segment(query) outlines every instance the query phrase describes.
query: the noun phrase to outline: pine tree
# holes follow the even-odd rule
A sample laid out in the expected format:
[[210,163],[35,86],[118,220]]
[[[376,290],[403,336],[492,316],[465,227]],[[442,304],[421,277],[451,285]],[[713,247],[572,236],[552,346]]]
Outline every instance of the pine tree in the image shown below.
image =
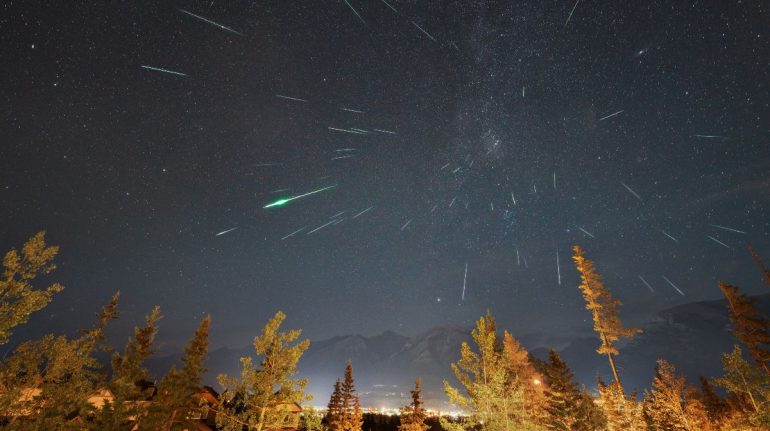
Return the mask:
[[334,389],[331,395],[329,403],[327,407],[327,412],[325,418],[329,431],[342,431],[342,416],[343,408],[342,399],[341,380],[338,378],[334,386]]
[[26,323],[31,314],[44,308],[50,303],[54,294],[64,290],[62,285],[55,283],[42,290],[36,290],[31,283],[37,276],[47,274],[53,271],[56,267],[53,261],[59,250],[58,246],[47,246],[45,242],[45,232],[41,231],[26,242],[22,249],[21,255],[14,249],[7,252],[3,261],[3,273],[0,279],[0,346],[8,342],[16,326]]
[[259,431],[281,427],[289,413],[285,407],[286,404],[308,401],[312,398],[304,392],[308,380],[293,378],[297,373],[296,364],[309,345],[308,339],[294,343],[301,336],[301,330],[291,330],[287,332],[278,332],[285,316],[280,310],[264,327],[260,336],[255,337],[254,346],[257,356],[262,357],[259,367],[255,366],[251,357],[241,357],[242,369],[240,380],[223,374],[217,378],[224,390],[220,398],[221,403],[217,416],[217,426],[223,431],[242,431],[244,426],[249,430]]
[[684,377],[676,376],[674,367],[663,359],[657,361],[656,373],[650,391],[645,391],[644,409],[646,417],[653,430],[685,431],[708,430],[712,428],[705,408],[701,402],[694,396],[694,392],[686,387]]
[[98,411],[88,425],[88,429],[102,431],[131,429],[131,425],[147,412],[140,401],[145,401],[148,397],[144,390],[146,384],[151,380],[144,363],[156,350],[154,342],[158,330],[157,323],[161,318],[160,309],[157,305],[145,319],[145,327],[134,327],[134,336],[128,339],[123,354],[115,353],[112,359],[112,376],[107,385],[113,395],[113,400]]
[[731,323],[734,325],[731,331],[738,340],[746,346],[751,358],[770,376],[770,351],[767,347],[770,343],[770,321],[762,317],[755,306],[755,301],[739,291],[738,287],[719,282],[719,288],[727,299]]
[[[475,353],[467,343],[462,343],[460,360],[450,365],[457,379],[465,390],[466,396],[444,380],[444,387],[450,401],[470,415],[469,420],[465,425],[471,428],[478,426],[488,431],[529,430],[537,428],[531,419],[526,404],[523,385],[510,372],[511,368],[509,364],[512,359],[508,357],[497,338],[495,320],[488,311],[486,316],[479,319],[476,323],[476,327],[472,332],[472,337],[479,351]],[[464,429],[460,424],[448,422],[441,417],[441,426],[448,430]]]
[[523,396],[523,405],[529,419],[541,422],[545,415],[546,399],[543,382],[544,377],[535,367],[528,352],[521,345],[509,332],[503,331],[503,348],[504,358],[507,375],[507,390],[514,392],[521,391]]
[[356,392],[354,384],[352,362],[350,360],[346,366],[344,378],[341,387],[341,406],[340,429],[343,431],[360,431],[363,423],[363,417],[360,408],[360,401]]
[[600,414],[589,394],[583,392],[575,381],[573,373],[555,350],[549,349],[549,361],[542,366],[545,381],[543,382],[545,399],[543,424],[546,429],[564,431],[590,431],[597,428],[596,419]]
[[412,399],[412,402],[408,405],[402,407],[400,411],[400,424],[397,431],[427,431],[429,427],[425,422],[427,416],[423,407],[423,402],[421,396],[421,383],[420,378],[416,379],[414,389],[410,391]]
[[763,280],[767,287],[770,287],[770,270],[765,266],[763,261],[759,255],[754,248],[750,245],[748,245],[748,249],[756,265],[760,271],[762,275]]
[[602,342],[596,353],[607,355],[616,384],[622,389],[614,358],[619,354],[618,350],[615,346],[616,342],[623,338],[631,338],[642,330],[638,328],[623,327],[618,314],[618,309],[622,305],[620,301],[612,297],[610,293],[604,286],[601,275],[595,269],[594,263],[590,260],[585,258],[583,250],[577,244],[573,248],[574,254],[573,259],[580,274],[581,278],[580,288],[586,303],[586,309],[591,312],[594,323],[594,330]]
[[202,387],[202,379],[207,370],[204,365],[205,360],[208,353],[208,333],[212,317],[208,315],[200,323],[193,337],[185,348],[182,360],[183,366],[179,371],[174,365],[161,381],[156,395],[153,399],[148,416],[141,421],[141,429],[153,430],[196,429],[196,419],[190,419],[190,412],[202,407],[198,404],[201,400],[194,396]]
[[627,398],[621,385],[616,382],[605,384],[599,377],[598,381],[599,397],[598,402],[600,405],[606,421],[606,427],[607,431],[644,431],[647,427],[644,420],[642,403],[637,402],[634,395]]
[[[13,430],[55,430],[82,429],[82,426],[70,420],[74,415],[87,416],[95,411],[87,401],[88,397],[93,394],[100,379],[101,366],[95,357],[96,352],[107,348],[104,344],[104,330],[109,321],[117,318],[117,306],[119,295],[116,293],[102,311],[95,326],[83,332],[78,338],[70,339],[64,336],[47,335],[41,339],[22,343],[0,367],[0,380],[5,390],[0,396],[0,412],[28,412],[33,413],[19,421],[19,415],[12,415],[7,428]],[[33,397],[23,395],[38,393]]]
[[728,404],[716,393],[709,380],[703,376],[699,376],[700,386],[700,390],[698,396],[706,411],[711,422],[718,425],[723,422],[729,410]]

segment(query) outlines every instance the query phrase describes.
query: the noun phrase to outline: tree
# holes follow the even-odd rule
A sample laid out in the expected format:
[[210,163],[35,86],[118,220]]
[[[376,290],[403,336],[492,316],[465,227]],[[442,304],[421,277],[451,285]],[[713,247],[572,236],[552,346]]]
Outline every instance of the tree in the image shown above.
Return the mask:
[[408,405],[402,407],[400,411],[400,424],[397,431],[427,431],[429,427],[425,422],[427,416],[423,406],[423,402],[421,396],[421,383],[420,378],[416,379],[414,389],[410,391],[412,399],[412,402]]
[[342,420],[343,408],[342,399],[341,380],[338,378],[334,386],[334,389],[331,395],[329,403],[327,407],[327,412],[325,417],[326,423],[330,431],[338,431],[342,430]]
[[344,378],[340,388],[340,401],[339,430],[344,431],[360,431],[363,423],[363,416],[360,407],[360,400],[355,388],[353,374],[352,362],[349,361],[346,366]]
[[631,338],[642,331],[638,328],[630,327],[623,327],[618,314],[621,302],[613,297],[603,284],[601,275],[596,271],[592,261],[584,257],[584,251],[576,244],[573,248],[574,254],[573,259],[580,274],[581,280],[580,288],[586,303],[586,309],[591,312],[594,324],[594,329],[601,341],[601,346],[596,350],[598,354],[606,355],[610,364],[614,379],[618,386],[622,389],[614,358],[620,353],[615,346],[616,342],[623,338]]
[[598,403],[600,404],[606,420],[606,427],[607,431],[643,431],[647,428],[643,416],[643,407],[641,403],[637,402],[633,393],[628,399],[621,385],[616,382],[605,384],[599,377],[598,382],[599,396]]
[[122,355],[117,352],[113,354],[112,363],[112,376],[107,385],[113,396],[113,400],[105,405],[95,413],[93,419],[88,424],[89,429],[103,431],[113,430],[117,431],[131,428],[131,424],[139,420],[141,416],[147,413],[140,401],[146,401],[148,395],[145,390],[150,380],[147,370],[144,366],[144,362],[155,352],[154,341],[158,331],[157,323],[161,318],[160,309],[157,305],[146,318],[144,327],[134,327],[134,336],[128,339]]
[[194,429],[196,420],[190,418],[190,413],[200,407],[200,399],[194,396],[202,387],[202,379],[207,370],[204,365],[208,352],[208,334],[212,316],[208,315],[200,323],[195,332],[194,336],[188,343],[182,357],[182,367],[179,371],[174,365],[160,382],[157,393],[150,407],[148,416],[141,421],[141,428],[155,430],[188,429]]
[[754,248],[750,245],[748,245],[748,249],[756,265],[762,274],[762,277],[765,284],[770,288],[770,270],[765,266],[763,261],[759,255]]
[[220,398],[221,403],[217,416],[217,424],[219,429],[227,431],[240,431],[245,427],[249,430],[260,431],[281,426],[289,414],[285,406],[292,403],[299,403],[312,399],[304,391],[308,380],[293,378],[297,373],[296,364],[309,345],[308,339],[295,343],[302,331],[297,329],[279,333],[280,326],[285,318],[285,314],[279,311],[267,322],[260,335],[254,338],[254,346],[257,356],[262,358],[258,367],[254,365],[251,357],[241,357],[242,369],[240,380],[223,374],[217,377],[224,390]]
[[601,413],[596,407],[591,396],[581,389],[575,381],[573,373],[555,350],[549,349],[549,361],[542,366],[544,378],[543,386],[545,399],[543,424],[546,429],[565,431],[590,431],[601,427]]
[[760,369],[751,366],[743,357],[740,347],[736,345],[731,353],[723,355],[722,362],[725,373],[723,377],[714,379],[714,383],[728,391],[736,399],[737,407],[743,414],[735,418],[733,422],[742,423],[762,429],[770,429],[770,377]]
[[303,409],[301,418],[300,423],[299,430],[304,431],[326,431],[327,427],[323,423],[323,416],[319,414],[317,410],[311,406],[309,406]]
[[727,299],[729,311],[730,320],[733,325],[731,331],[741,343],[747,346],[750,357],[770,376],[770,352],[765,346],[770,345],[770,320],[763,318],[756,308],[754,300],[741,293],[738,287],[719,282],[719,288]]
[[700,387],[699,397],[701,402],[706,410],[709,420],[714,424],[718,425],[722,423],[729,411],[729,406],[716,392],[708,379],[702,376],[699,377]]
[[694,391],[686,387],[684,377],[676,376],[674,367],[663,359],[657,361],[656,373],[650,391],[645,391],[644,410],[648,422],[654,430],[689,431],[712,429],[705,407],[694,395]]
[[[536,425],[531,420],[524,397],[524,389],[516,377],[510,374],[509,358],[498,341],[494,319],[488,311],[486,316],[480,318],[476,323],[476,327],[472,332],[472,337],[479,352],[473,351],[465,341],[461,347],[461,359],[457,362],[450,365],[457,379],[465,390],[466,396],[444,380],[444,387],[450,401],[470,415],[469,420],[465,425],[471,428],[478,426],[489,431],[507,431],[527,429],[536,429]],[[462,424],[451,423],[442,418],[441,425],[448,430],[463,430]]]
[[37,276],[50,273],[56,268],[53,261],[59,250],[58,246],[47,246],[45,242],[45,232],[41,231],[26,242],[22,248],[21,256],[14,248],[7,252],[3,261],[3,274],[0,280],[0,345],[6,344],[9,340],[15,327],[27,322],[31,314],[47,306],[50,302],[54,294],[64,290],[62,285],[55,283],[42,290],[36,290],[31,283]]
[[[0,396],[0,412],[13,412],[7,429],[24,430],[56,430],[79,429],[83,427],[69,420],[73,415],[87,416],[95,411],[87,400],[94,392],[100,379],[101,365],[94,355],[101,350],[106,350],[104,343],[104,330],[109,321],[117,318],[118,292],[102,310],[94,327],[83,332],[78,338],[70,339],[64,336],[45,335],[42,339],[24,342],[0,366],[0,383],[5,390]],[[18,420],[24,414],[24,420]]]
[[528,417],[532,420],[541,421],[545,415],[546,400],[543,383],[544,377],[536,368],[531,360],[530,355],[510,333],[503,331],[503,346],[504,362],[507,374],[506,391],[514,393],[521,391],[523,398],[523,406]]

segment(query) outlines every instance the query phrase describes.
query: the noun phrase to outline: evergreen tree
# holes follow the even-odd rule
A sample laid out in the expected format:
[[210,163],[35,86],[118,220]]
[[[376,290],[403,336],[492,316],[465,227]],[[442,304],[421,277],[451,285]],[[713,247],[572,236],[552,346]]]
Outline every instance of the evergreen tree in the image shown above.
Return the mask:
[[674,367],[663,359],[657,361],[656,373],[650,391],[645,391],[644,405],[646,418],[652,429],[672,431],[691,431],[711,429],[711,425],[705,408],[698,399],[694,397],[694,391],[687,390],[684,377],[676,376]]
[[700,390],[699,397],[701,402],[706,410],[710,421],[715,424],[720,424],[724,421],[725,417],[729,411],[729,406],[715,391],[710,382],[707,378],[700,376]]
[[0,395],[0,412],[18,412],[12,415],[7,428],[13,430],[56,430],[83,429],[80,425],[70,420],[77,415],[88,417],[94,410],[87,400],[95,391],[100,380],[101,364],[94,358],[97,352],[106,348],[104,344],[104,330],[109,321],[117,317],[117,303],[120,295],[116,293],[102,311],[94,328],[84,331],[78,338],[70,339],[64,336],[47,335],[41,339],[22,343],[0,367],[0,383],[5,390]]
[[334,386],[334,389],[331,395],[329,403],[327,407],[327,412],[325,418],[329,431],[342,431],[342,420],[343,408],[342,399],[341,380],[338,378]]
[[763,282],[765,283],[767,287],[770,287],[770,269],[767,268],[759,255],[753,247],[749,244],[748,249],[755,263],[760,271],[762,275]]
[[150,379],[147,370],[144,366],[144,362],[155,352],[154,341],[157,334],[157,322],[161,319],[160,308],[156,306],[145,319],[145,327],[134,327],[134,337],[128,339],[123,354],[114,353],[112,360],[112,376],[107,385],[113,396],[112,402],[106,404],[96,412],[92,420],[88,424],[89,429],[97,431],[124,430],[129,428],[147,412],[139,401],[146,401],[149,394],[145,393],[146,386]]
[[643,414],[643,408],[642,403],[637,402],[634,395],[627,398],[621,385],[616,382],[605,384],[599,377],[598,381],[599,397],[598,402],[600,405],[606,421],[606,427],[607,431],[644,431],[646,426]]
[[746,346],[752,359],[770,376],[770,351],[767,346],[770,345],[770,321],[762,317],[755,306],[755,301],[739,291],[738,287],[719,282],[719,288],[727,299],[729,311],[730,320],[733,325],[731,331],[741,343]]
[[590,431],[596,429],[597,425],[601,425],[600,412],[595,406],[592,398],[580,388],[574,380],[574,376],[572,372],[555,350],[549,349],[549,361],[542,366],[545,379],[543,386],[545,387],[544,394],[546,399],[544,405],[545,416],[543,420],[544,427],[549,430],[570,431]]
[[161,381],[156,395],[153,399],[148,416],[141,421],[141,429],[162,431],[176,429],[192,429],[196,427],[196,419],[190,419],[192,411],[201,407],[200,400],[195,395],[202,387],[202,379],[207,370],[204,365],[205,360],[208,353],[208,333],[212,317],[208,315],[200,323],[193,337],[185,348],[182,360],[183,366],[179,371],[174,365]]
[[361,431],[361,427],[363,423],[363,417],[360,408],[360,401],[355,389],[353,375],[352,361],[346,365],[344,379],[341,386],[341,404],[340,431]]
[[63,290],[63,286],[56,282],[43,290],[36,290],[31,283],[37,276],[47,274],[56,268],[53,261],[59,250],[58,246],[48,246],[45,242],[45,232],[41,231],[26,242],[22,248],[21,254],[14,249],[7,252],[3,260],[3,273],[0,279],[0,346],[8,342],[14,328],[27,322],[31,314],[47,306],[50,302],[54,294]]
[[427,416],[423,406],[423,402],[421,396],[421,383],[420,378],[416,379],[414,389],[410,391],[412,399],[412,402],[408,405],[402,407],[400,411],[400,424],[397,431],[427,431],[429,427],[425,422]]
[[479,319],[476,323],[476,327],[471,333],[479,352],[473,351],[465,341],[461,347],[461,359],[456,363],[450,364],[457,379],[465,390],[466,396],[444,380],[444,387],[450,401],[470,415],[468,422],[464,424],[451,423],[442,418],[441,425],[450,431],[463,429],[463,424],[472,429],[477,426],[490,431],[527,430],[538,429],[530,417],[524,397],[524,388],[520,381],[510,374],[509,358],[498,341],[494,319],[488,311],[486,316]]
[[250,430],[261,431],[267,429],[280,428],[289,414],[286,405],[292,403],[299,403],[312,399],[304,391],[308,380],[293,378],[297,373],[296,364],[309,345],[308,339],[294,343],[301,336],[301,330],[291,330],[287,332],[278,332],[285,316],[280,310],[264,327],[260,336],[255,337],[254,346],[257,356],[262,357],[259,367],[255,366],[251,357],[241,357],[242,369],[240,380],[223,374],[217,377],[224,391],[220,398],[221,403],[217,416],[217,425],[221,431],[241,431],[244,427]]
[[601,275],[595,269],[594,263],[590,260],[585,258],[583,250],[577,244],[573,248],[574,254],[573,259],[580,274],[581,278],[580,288],[586,303],[586,309],[591,312],[594,323],[594,330],[602,342],[596,353],[607,355],[616,384],[622,389],[614,358],[619,352],[615,346],[616,342],[623,338],[631,338],[642,330],[638,328],[629,328],[623,327],[618,314],[618,309],[622,305],[620,301],[611,296],[610,292],[604,286]]
[[521,391],[523,396],[523,406],[529,419],[540,422],[544,419],[546,403],[543,381],[544,377],[535,367],[528,352],[521,345],[509,332],[503,331],[503,349],[506,372],[507,372],[506,392],[514,392]]

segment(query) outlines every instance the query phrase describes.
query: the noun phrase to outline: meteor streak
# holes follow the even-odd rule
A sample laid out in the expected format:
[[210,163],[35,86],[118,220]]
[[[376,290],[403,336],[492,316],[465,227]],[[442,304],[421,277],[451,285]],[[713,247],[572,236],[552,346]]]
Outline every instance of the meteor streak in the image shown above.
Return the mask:
[[336,187],[336,185],[332,185],[314,191],[293,197],[280,199],[274,202],[264,206],[263,209],[280,206],[282,206],[290,202],[304,197],[330,189]]
[[625,188],[632,194],[640,201],[642,201],[642,198],[632,189],[627,185],[621,181],[620,184]]
[[354,219],[366,213],[375,207],[373,206],[371,206],[356,214],[351,218]]
[[653,293],[655,292],[651,285],[640,275],[638,275],[638,277],[649,290]]
[[621,110],[616,112],[599,119],[598,121],[602,121],[620,114],[621,113],[625,111],[623,110]]
[[715,238],[709,235],[707,235],[708,238],[717,243],[725,247],[726,248],[730,249],[731,247]]
[[190,16],[215,26],[221,29],[238,35],[242,35],[243,34],[229,27],[220,24],[201,16],[195,14],[190,12],[183,9],[179,9],[179,11]]
[[362,23],[366,25],[366,23],[359,13],[356,10],[347,0],[343,0],[348,7],[349,7]]
[[677,291],[680,295],[685,296],[685,294],[670,280],[666,277],[667,276],[662,275],[662,278]]
[[239,228],[237,227],[235,227],[224,231],[222,231],[214,235],[217,237],[224,235],[237,229]]
[[732,228],[719,225],[711,224],[710,225],[710,226],[724,230],[742,234],[746,234],[747,232]]
[[466,288],[467,280],[468,267],[468,263],[466,261],[465,265],[464,278],[463,282],[463,286],[461,298],[461,301],[464,301]]
[[274,96],[283,99],[301,102],[308,102],[307,100],[293,97],[277,94]]
[[308,227],[309,226],[305,226],[301,228],[281,238],[281,240],[284,240],[289,238],[302,231]]
[[585,234],[592,238],[594,238],[594,235],[589,232],[583,228],[579,226],[576,227]]
[[667,237],[674,241],[674,242],[679,243],[678,239],[674,237],[666,232],[660,229],[658,229],[659,231]]
[[417,28],[429,38],[433,41],[434,41],[435,43],[436,39],[421,27],[416,23],[413,21],[411,21],[413,25]]
[[180,76],[187,77],[188,75],[184,73],[166,69],[162,68],[145,65],[141,65],[142,68],[149,70],[156,71],[169,74]]

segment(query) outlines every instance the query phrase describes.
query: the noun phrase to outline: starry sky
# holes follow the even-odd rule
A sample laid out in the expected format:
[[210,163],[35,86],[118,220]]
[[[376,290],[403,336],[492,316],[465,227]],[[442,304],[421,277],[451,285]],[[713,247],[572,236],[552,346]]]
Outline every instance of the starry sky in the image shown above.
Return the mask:
[[[410,335],[447,322],[469,325],[488,308],[513,334],[538,333],[551,342],[591,332],[569,248],[579,243],[605,276],[608,288],[624,303],[622,316],[628,324],[643,323],[665,307],[719,297],[716,281],[723,278],[751,293],[762,293],[759,275],[744,247],[750,241],[762,256],[770,256],[770,38],[767,1],[556,1],[406,0],[41,2],[9,0],[0,4],[0,221],[0,245],[7,251],[44,228],[50,243],[60,245],[59,268],[50,278],[67,286],[18,336],[84,328],[116,289],[122,292],[122,316],[113,329],[123,337],[157,303],[164,309],[160,339],[168,349],[183,344],[203,314],[213,314],[212,346],[245,346],[277,309],[288,313],[288,327],[301,327],[312,340],[353,332],[368,335],[390,330]],[[265,205],[316,191],[272,208]]]

